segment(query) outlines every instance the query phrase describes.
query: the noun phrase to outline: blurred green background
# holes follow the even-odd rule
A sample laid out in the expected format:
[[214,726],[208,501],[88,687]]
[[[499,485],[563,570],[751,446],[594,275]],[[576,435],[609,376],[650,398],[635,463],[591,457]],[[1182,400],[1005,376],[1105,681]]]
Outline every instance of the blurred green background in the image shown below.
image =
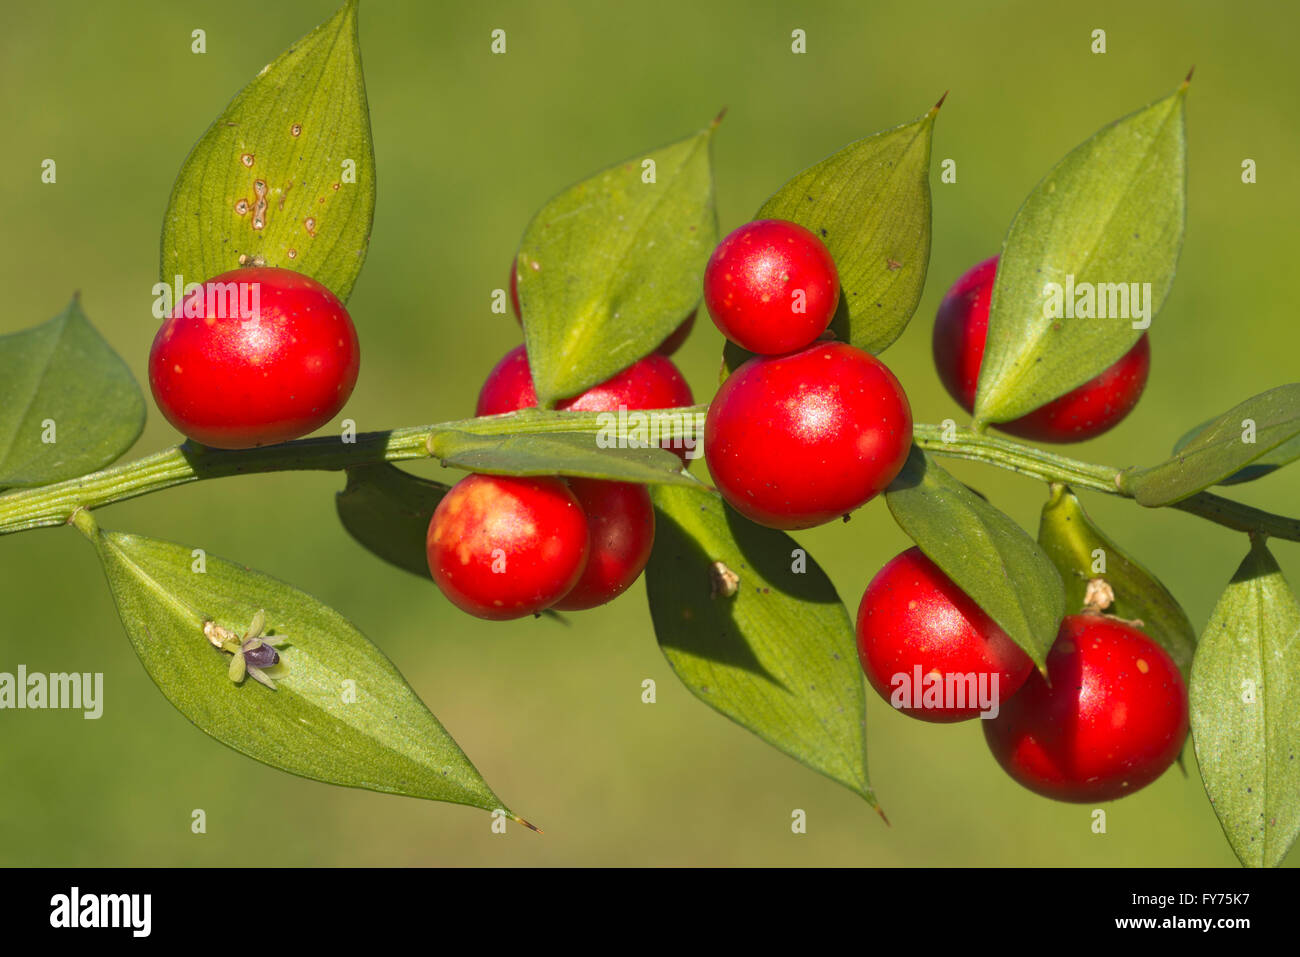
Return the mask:
[[[721,228],[735,228],[790,176],[855,138],[915,118],[951,89],[937,123],[933,158],[957,160],[957,184],[934,183],[934,234],[928,288],[913,324],[884,357],[906,386],[918,422],[961,415],[939,385],[929,357],[930,324],[941,293],[966,267],[996,251],[1017,205],[1049,166],[1102,125],[1171,91],[1195,63],[1189,106],[1190,219],[1177,283],[1152,331],[1153,373],[1143,402],[1119,430],[1076,449],[1077,456],[1118,465],[1157,461],[1183,431],[1258,391],[1296,378],[1300,337],[1292,296],[1300,186],[1288,171],[1300,150],[1294,107],[1295,4],[1233,3],[956,3],[601,2],[457,4],[363,0],[360,28],[380,179],[372,249],[349,306],[363,340],[364,367],[347,413],[365,430],[469,415],[486,370],[520,338],[513,320],[488,311],[526,222],[550,195],[599,168],[692,132],[728,106],[714,151]],[[73,712],[0,712],[0,862],[8,864],[1234,865],[1192,764],[1108,808],[1108,833],[1092,834],[1090,808],[1040,800],[1005,777],[987,753],[977,721],[949,727],[911,721],[871,695],[868,718],[870,770],[891,827],[853,795],[769,748],[697,701],[676,682],[655,643],[641,587],[564,627],[545,620],[490,625],[457,613],[429,583],[386,566],[348,539],[332,510],[341,475],[283,474],[201,483],[103,510],[103,525],[193,544],[291,581],[346,614],[391,656],[504,800],[548,832],[494,835],[484,812],[309,783],[255,763],[210,740],[172,710],[132,656],[91,549],[69,528],[0,538],[0,670],[105,672],[105,716],[90,722]],[[0,18],[0,90],[7,147],[0,154],[0,334],[47,320],[79,289],[87,313],[144,382],[162,210],[183,157],[213,118],[254,73],[335,9],[332,0],[93,3],[6,4]],[[1175,511],[1145,511],[1126,501],[1088,494],[1084,502],[1107,531],[1163,577],[1200,628],[1246,549],[1245,538]],[[908,543],[878,502],[841,524],[800,535],[853,609],[872,573]],[[1046,491],[1031,480],[961,463],[953,468],[1031,529]],[[678,357],[699,398],[710,397],[722,339],[706,320]],[[1300,467],[1231,492],[1273,511],[1300,512]],[[150,421],[132,456],[171,445],[177,436],[150,405]],[[1300,583],[1300,546],[1278,542],[1274,551],[1293,583]],[[489,31],[507,29],[509,53],[489,55]],[[791,808],[808,811],[808,834],[790,834]],[[1259,162],[1258,185],[1239,182],[1244,157]],[[639,703],[643,678],[658,680],[658,704]],[[791,55],[791,29],[807,30],[808,54]],[[40,184],[40,162],[57,159],[58,184]],[[1089,52],[1092,29],[1107,30],[1107,54]],[[207,30],[207,54],[189,52],[194,28]],[[190,833],[193,808],[207,811],[207,834]]]

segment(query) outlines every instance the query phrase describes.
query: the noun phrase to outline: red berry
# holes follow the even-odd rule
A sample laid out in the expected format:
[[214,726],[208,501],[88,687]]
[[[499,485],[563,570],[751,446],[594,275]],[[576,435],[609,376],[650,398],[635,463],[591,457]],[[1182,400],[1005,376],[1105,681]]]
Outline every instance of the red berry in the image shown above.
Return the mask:
[[754,357],[740,366],[721,386],[709,408],[705,428],[705,459],[720,493],[737,511],[759,524],[786,529],[806,528],[840,517],[870,500],[890,483],[905,463],[912,439],[912,420],[907,398],[896,378],[880,360],[845,343],[823,342],[786,357]]
[[[694,400],[688,384],[673,363],[662,355],[650,354],[616,375],[576,396],[556,403],[557,410],[610,412],[682,407],[693,404]],[[476,415],[495,415],[535,407],[538,403],[525,348],[521,345],[511,350],[491,371],[480,392],[476,407]],[[685,461],[685,449],[672,448]]]
[[692,311],[686,318],[660,345],[654,352],[666,357],[675,353],[685,342],[693,328],[696,317],[696,309]]
[[578,581],[587,562],[589,533],[587,518],[572,491],[560,479],[513,477],[473,474],[458,482],[440,501],[429,524],[426,543],[431,576],[450,601],[469,614],[492,620],[507,620],[537,613],[561,600]]
[[1114,799],[1137,791],[1159,777],[1179,755],[1188,730],[1188,698],[1183,679],[1169,655],[1137,628],[1112,618],[1094,614],[1067,615],[1046,661],[1050,685],[1035,671],[1017,694],[1006,702],[999,717],[984,723],[984,733],[995,758],[1016,781],[1039,794],[1062,801],[1089,803]]
[[518,294],[517,265],[517,257],[511,264],[509,280],[509,294],[515,318],[522,325],[522,320],[520,304]]
[[217,448],[246,448],[285,442],[313,431],[332,419],[349,399],[359,371],[359,345],[353,324],[343,304],[319,282],[287,269],[250,266],[214,277],[178,305],[156,334],[149,359],[150,384],[159,409],[171,424],[194,441]]
[[654,511],[648,491],[642,485],[570,477],[568,484],[586,514],[589,527],[589,547],[586,567],[577,583],[554,607],[560,610],[578,611],[607,603],[622,593],[637,580],[649,560],[653,544],[655,524]]
[[933,722],[955,722],[997,711],[1021,686],[1034,668],[1032,661],[1009,636],[916,546],[891,559],[870,582],[859,606],[856,627],[860,662],[872,687],[902,713]]
[[[1144,390],[1150,366],[1150,347],[1145,332],[1130,351],[1095,378],[1018,419],[995,425],[998,429],[1023,438],[1044,442],[1075,442],[1095,437],[1114,427],[1132,411]],[[934,328],[932,344],[935,363],[945,388],[969,414],[973,408],[988,326],[989,309],[998,258],[994,257],[979,264],[960,277],[941,301]]]
[[819,238],[801,225],[781,220],[760,220],[746,224],[725,237],[712,254],[704,275],[704,301],[720,332],[735,344],[757,354],[776,355],[797,351],[809,345],[826,330],[836,310],[840,292],[838,275],[831,255]]

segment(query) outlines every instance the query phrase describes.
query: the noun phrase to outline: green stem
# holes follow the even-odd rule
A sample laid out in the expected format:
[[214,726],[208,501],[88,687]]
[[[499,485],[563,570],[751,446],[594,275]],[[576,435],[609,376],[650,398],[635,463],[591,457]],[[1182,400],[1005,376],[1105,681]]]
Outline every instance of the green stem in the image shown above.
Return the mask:
[[[918,424],[914,426],[914,440],[917,446],[933,454],[982,462],[1049,482],[1061,482],[1076,488],[1083,488],[1132,499],[1130,491],[1121,487],[1120,477],[1122,470],[1108,466],[1091,464],[1024,445],[1013,440],[978,433],[969,429],[946,429],[941,426]],[[1268,512],[1207,492],[1200,492],[1170,506],[1231,529],[1293,541],[1300,541],[1300,520]]]
[[[525,411],[516,413],[360,434],[350,437],[320,437],[246,450],[222,450],[189,443],[71,480],[36,488],[11,491],[0,496],[0,535],[36,528],[66,524],[77,508],[93,509],[190,482],[235,475],[296,470],[340,470],[354,465],[428,458],[436,454],[438,437],[452,431],[484,435],[531,434],[545,432],[597,432],[607,424],[606,413]],[[659,435],[665,439],[695,436],[694,414],[704,412],[703,406],[671,410]]]
[[[78,508],[92,509],[190,482],[233,475],[292,470],[337,470],[368,463],[391,462],[436,456],[439,437],[449,432],[498,435],[556,432],[596,433],[609,425],[608,413],[524,411],[516,413],[355,435],[351,438],[314,438],[249,450],[217,450],[189,443],[92,474],[39,488],[14,490],[0,496],[0,534],[67,523]],[[1132,497],[1118,485],[1119,469],[1072,459],[1003,438],[919,423],[914,427],[915,444],[932,454],[978,461],[1048,482],[1057,482],[1122,497]],[[1171,506],[1237,531],[1300,542],[1300,520],[1272,514],[1204,491]],[[666,410],[661,438],[699,438],[698,416],[706,407]]]

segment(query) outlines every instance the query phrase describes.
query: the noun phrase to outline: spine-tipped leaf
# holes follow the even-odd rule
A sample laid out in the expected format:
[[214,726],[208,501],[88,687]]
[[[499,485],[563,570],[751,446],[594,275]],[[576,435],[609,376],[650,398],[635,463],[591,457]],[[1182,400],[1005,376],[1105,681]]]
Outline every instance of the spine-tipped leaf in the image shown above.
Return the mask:
[[840,339],[872,353],[880,353],[900,336],[918,305],[924,285],[930,248],[931,214],[929,171],[936,107],[915,121],[860,139],[794,177],[761,207],[758,217],[783,219],[799,223],[819,236],[834,257],[841,284],[841,301],[831,327]]
[[127,366],[86,318],[76,297],[64,312],[39,326],[0,338],[0,488],[43,485],[83,475],[114,461],[134,443],[145,423],[144,396]]
[[852,624],[828,577],[788,535],[747,522],[706,491],[659,485],[652,490],[657,512],[656,543],[646,574],[650,610],[660,647],[680,680],[702,701],[780,750],[877,804],[866,769],[864,691]]
[[1228,839],[1242,864],[1255,867],[1279,865],[1300,834],[1300,605],[1266,546],[1256,541],[1219,601],[1196,650],[1189,690],[1192,729],[1197,759],[1205,788]]
[[[185,283],[201,282],[250,262],[288,268],[315,278],[346,302],[367,253],[375,202],[375,166],[357,30],[357,0],[348,0],[337,13],[264,68],[221,113],[189,154],[175,183],[164,218],[161,247],[161,281],[170,287],[179,275]],[[248,43],[260,35],[251,31]]]
[[[181,545],[101,530],[82,512],[76,522],[97,549],[128,637],[148,674],[171,703],[195,725],[225,745],[276,768],[327,783],[469,805],[488,810],[503,807],[462,751],[385,655],[342,616],[310,596],[268,576]],[[268,643],[274,642],[280,661],[272,689],[248,678],[238,683],[231,648],[219,649],[213,636],[244,636],[260,612]]]
[[994,287],[974,412],[977,424],[1003,422],[1022,416],[1095,377],[1130,350],[1163,303],[1171,286],[1184,234],[1186,194],[1185,82],[1175,93],[1108,126],[1071,152],[1034,188],[1013,221],[1003,247]]

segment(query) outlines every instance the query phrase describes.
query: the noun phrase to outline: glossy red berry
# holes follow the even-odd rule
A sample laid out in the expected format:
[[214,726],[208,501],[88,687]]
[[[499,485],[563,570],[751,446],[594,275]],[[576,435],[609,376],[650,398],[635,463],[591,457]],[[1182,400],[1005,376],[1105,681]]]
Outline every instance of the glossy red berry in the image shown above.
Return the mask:
[[714,251],[705,269],[703,298],[716,326],[730,341],[751,352],[767,355],[785,354],[807,347],[827,329],[838,304],[840,291],[838,275],[830,253],[816,234],[794,223],[781,220],[759,220],[746,224],[725,237]]
[[1188,698],[1183,679],[1169,655],[1139,629],[1118,620],[1095,614],[1067,615],[1046,661],[1050,684],[1035,671],[1016,695],[1005,703],[998,718],[983,723],[987,741],[998,762],[1017,782],[1042,795],[1062,801],[1089,803],[1115,799],[1137,791],[1159,777],[1179,755],[1188,731]]
[[[1130,351],[1097,377],[1020,418],[994,426],[1013,435],[1039,442],[1075,442],[1095,437],[1114,427],[1132,411],[1144,390],[1150,367],[1149,341],[1145,332]],[[941,380],[949,393],[969,413],[973,409],[988,327],[989,310],[998,257],[979,263],[957,280],[942,300],[935,321],[932,343],[934,359]]]
[[789,356],[751,358],[727,378],[711,403],[705,425],[705,459],[718,490],[737,511],[759,524],[782,529],[807,528],[838,518],[870,500],[890,483],[905,463],[912,440],[912,420],[907,398],[899,382],[882,362],[867,353],[843,343],[821,342]]
[[554,607],[559,610],[578,611],[607,603],[622,593],[634,583],[646,566],[653,546],[655,524],[654,511],[648,491],[642,485],[578,478],[568,479],[568,485],[586,514],[589,528],[589,546],[586,567],[577,583]]
[[859,607],[856,626],[860,662],[872,687],[897,709],[916,718],[936,722],[955,722],[986,714],[992,716],[1021,687],[1033,669],[1033,662],[992,619],[917,547],[911,547],[887,563],[869,583]]
[[534,614],[554,605],[574,587],[584,570],[589,548],[589,522],[571,489],[560,479],[512,477],[473,474],[458,482],[441,500],[430,521],[426,542],[429,567],[434,581],[451,602],[471,615],[492,620],[506,620]]
[[215,276],[178,305],[156,334],[149,359],[149,379],[158,408],[172,425],[194,441],[218,448],[246,448],[284,442],[309,433],[331,420],[345,404],[357,380],[360,349],[353,324],[343,304],[322,284],[285,268],[249,267]]

